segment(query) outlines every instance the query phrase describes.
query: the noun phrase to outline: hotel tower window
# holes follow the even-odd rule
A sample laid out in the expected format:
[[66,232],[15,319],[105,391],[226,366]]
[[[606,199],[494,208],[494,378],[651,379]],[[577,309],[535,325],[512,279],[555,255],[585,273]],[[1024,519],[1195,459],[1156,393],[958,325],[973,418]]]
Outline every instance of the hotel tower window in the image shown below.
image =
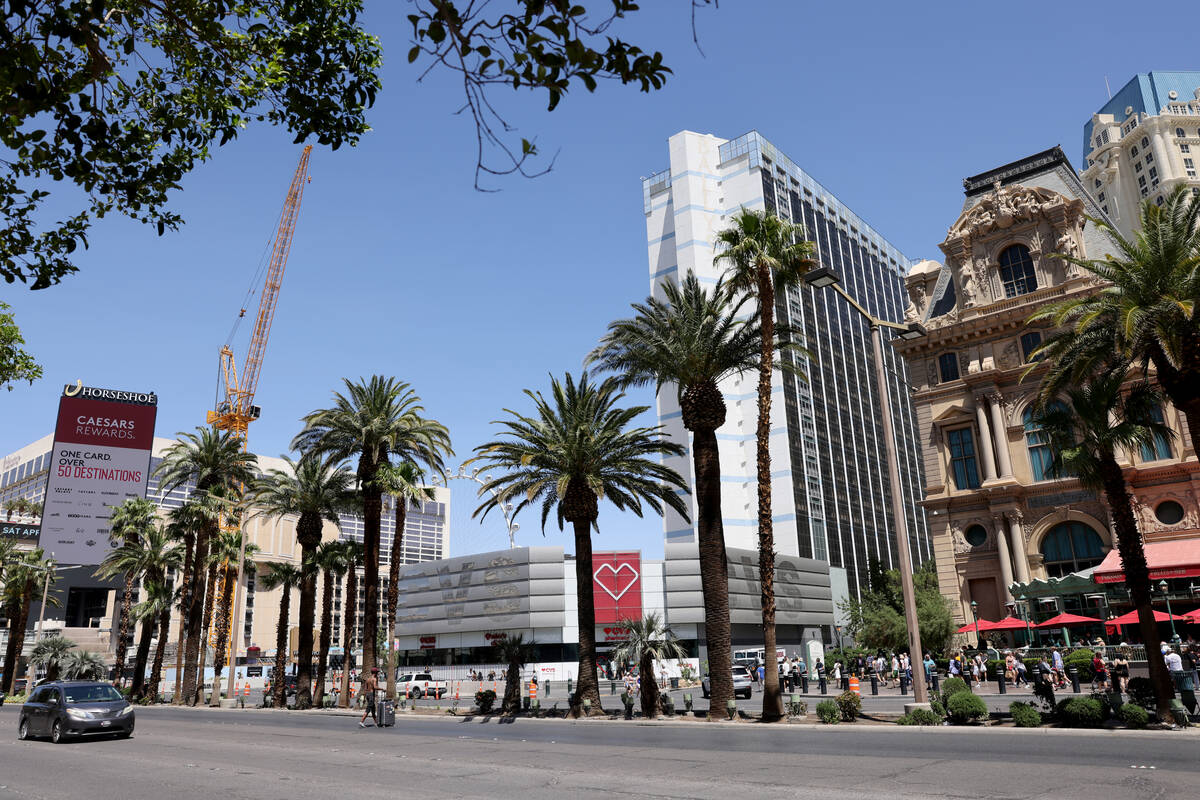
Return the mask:
[[1016,244],[1008,247],[1000,253],[999,259],[1001,278],[1006,297],[1010,298],[1036,291],[1038,286],[1033,264],[1029,249],[1025,245]]

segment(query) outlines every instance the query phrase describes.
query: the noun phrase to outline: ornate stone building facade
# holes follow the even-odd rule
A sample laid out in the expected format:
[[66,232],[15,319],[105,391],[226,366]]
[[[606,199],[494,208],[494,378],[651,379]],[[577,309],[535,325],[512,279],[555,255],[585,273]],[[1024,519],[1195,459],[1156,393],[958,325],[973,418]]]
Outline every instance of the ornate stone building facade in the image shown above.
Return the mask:
[[[922,446],[926,483],[924,495],[942,592],[951,599],[959,619],[969,622],[974,599],[980,617],[995,620],[1009,611],[1011,583],[1065,575],[1098,565],[1113,545],[1107,504],[1072,478],[1060,479],[1051,474],[1052,453],[1032,414],[1038,372],[1021,381],[1031,354],[1047,331],[1026,324],[1033,311],[1049,302],[1098,290],[1097,280],[1055,256],[1064,253],[1092,258],[1112,252],[1113,243],[1085,218],[1105,216],[1058,147],[965,180],[966,206],[940,245],[946,262],[918,261],[905,279],[909,297],[908,318],[923,321],[928,336],[895,344],[909,363]],[[1139,452],[1122,454],[1147,539],[1197,536],[1200,472],[1186,434]],[[1169,407],[1162,409],[1165,421],[1181,434],[1182,417]]]

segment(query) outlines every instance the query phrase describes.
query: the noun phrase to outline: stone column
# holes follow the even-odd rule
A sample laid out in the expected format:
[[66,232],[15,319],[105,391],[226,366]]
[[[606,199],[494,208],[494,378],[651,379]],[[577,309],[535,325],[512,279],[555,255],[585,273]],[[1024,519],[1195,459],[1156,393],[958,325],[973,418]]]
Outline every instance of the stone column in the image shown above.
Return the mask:
[[998,517],[994,519],[995,526],[997,547],[1005,601],[1010,603],[1013,599],[1009,588],[1013,581],[1013,573],[1007,532],[1005,528],[1005,521],[1003,517]]
[[1006,515],[1009,529],[1013,563],[1015,567],[1016,580],[1022,583],[1029,583],[1030,577],[1020,513],[1015,512]]
[[993,440],[990,432],[985,407],[986,399],[982,396],[975,397],[977,422],[979,430],[979,447],[983,465],[985,481],[991,481],[997,478],[993,453]]
[[994,435],[993,440],[996,448],[997,462],[1001,478],[1011,478],[1013,475],[1006,429],[1003,418],[1002,405],[1002,397],[998,392],[989,397],[990,403],[992,430]]
[[1171,153],[1168,149],[1165,142],[1167,131],[1161,128],[1150,136],[1157,168],[1158,178],[1160,184],[1169,177],[1177,174],[1176,166],[1171,159]]

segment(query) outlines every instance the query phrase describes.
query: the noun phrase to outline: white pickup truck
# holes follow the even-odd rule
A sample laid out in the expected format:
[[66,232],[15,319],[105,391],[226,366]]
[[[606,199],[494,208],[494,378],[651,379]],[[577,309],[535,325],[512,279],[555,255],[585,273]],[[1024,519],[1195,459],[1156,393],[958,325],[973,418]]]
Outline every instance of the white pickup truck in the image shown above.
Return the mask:
[[397,679],[397,694],[412,699],[426,697],[442,698],[448,690],[446,682],[436,680],[428,673],[401,673]]

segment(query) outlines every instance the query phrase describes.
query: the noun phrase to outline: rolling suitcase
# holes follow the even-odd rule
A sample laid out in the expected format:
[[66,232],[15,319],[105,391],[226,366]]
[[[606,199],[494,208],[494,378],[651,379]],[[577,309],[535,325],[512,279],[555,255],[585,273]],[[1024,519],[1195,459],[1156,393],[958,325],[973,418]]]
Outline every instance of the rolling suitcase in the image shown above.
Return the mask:
[[395,704],[393,700],[384,699],[377,702],[377,723],[379,727],[389,727],[394,726],[395,720]]

